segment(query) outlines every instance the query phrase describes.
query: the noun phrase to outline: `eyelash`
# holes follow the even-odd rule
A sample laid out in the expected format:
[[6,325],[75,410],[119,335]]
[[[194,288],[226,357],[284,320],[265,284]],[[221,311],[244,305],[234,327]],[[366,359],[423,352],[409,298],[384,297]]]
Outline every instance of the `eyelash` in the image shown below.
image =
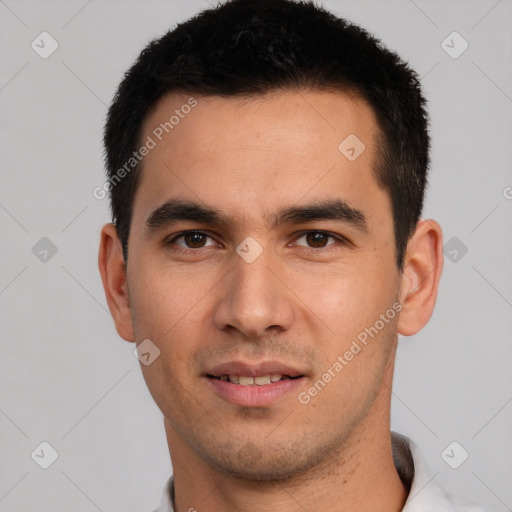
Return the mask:
[[[298,236],[294,239],[295,241],[310,233],[318,233],[333,238],[343,245],[349,244],[348,240],[341,236],[327,231],[317,230],[307,230],[298,234]],[[177,234],[171,239],[164,241],[165,246],[172,246],[178,239],[182,238],[188,234],[200,234],[213,239],[215,238],[203,231],[192,230],[188,230]],[[173,250],[187,254],[199,252],[211,246],[196,248],[186,248],[176,245]],[[317,253],[321,251],[324,252],[330,250],[331,246],[338,244],[328,244],[327,246],[318,248],[302,246],[306,250]]]

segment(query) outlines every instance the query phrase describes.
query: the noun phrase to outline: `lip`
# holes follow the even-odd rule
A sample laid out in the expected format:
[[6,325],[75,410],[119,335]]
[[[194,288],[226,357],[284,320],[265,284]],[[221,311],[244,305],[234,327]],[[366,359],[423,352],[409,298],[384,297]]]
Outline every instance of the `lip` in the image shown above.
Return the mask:
[[298,388],[302,386],[304,381],[305,377],[300,377],[293,379],[286,379],[261,386],[257,385],[245,385],[235,384],[228,381],[223,381],[213,377],[206,377],[213,388],[216,395],[225,400],[235,405],[247,407],[264,407],[269,406],[293,392],[298,393]]
[[[241,361],[234,361],[215,366],[207,371],[204,376],[210,384],[215,394],[220,398],[232,404],[247,407],[266,407],[274,404],[292,393],[297,394],[299,388],[303,386],[307,376],[301,371],[286,364],[275,361],[267,361],[252,365]],[[218,379],[221,375],[240,375],[252,377],[258,377],[272,374],[279,374],[291,377],[293,379],[285,379],[264,385],[241,385]]]
[[272,374],[279,374],[294,377],[298,377],[305,374],[301,371],[283,363],[276,361],[266,361],[256,364],[250,364],[240,361],[233,361],[231,362],[223,363],[207,370],[205,373],[208,376],[220,377],[222,375],[240,375],[252,377],[257,377]]

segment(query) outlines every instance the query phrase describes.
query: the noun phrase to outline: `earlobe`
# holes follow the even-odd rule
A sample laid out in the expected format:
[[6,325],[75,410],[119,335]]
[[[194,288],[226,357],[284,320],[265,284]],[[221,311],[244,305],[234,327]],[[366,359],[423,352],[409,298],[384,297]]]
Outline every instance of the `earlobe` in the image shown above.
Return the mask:
[[405,258],[402,276],[401,297],[402,308],[398,325],[398,333],[405,336],[413,335],[423,328],[429,320],[433,312],[437,296],[438,288],[443,266],[442,229],[436,221],[429,219],[419,221],[415,232],[409,241]]
[[98,260],[98,264],[108,305],[110,311],[114,320],[116,329],[118,333],[124,340],[132,342],[134,339],[130,307],[127,287],[125,262],[121,244],[114,224],[107,224],[102,228]]

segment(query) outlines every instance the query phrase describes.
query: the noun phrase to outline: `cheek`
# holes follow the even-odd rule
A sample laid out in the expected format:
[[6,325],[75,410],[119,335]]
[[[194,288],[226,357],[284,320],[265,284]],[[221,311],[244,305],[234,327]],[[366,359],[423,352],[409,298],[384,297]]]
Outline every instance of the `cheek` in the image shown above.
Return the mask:
[[289,286],[296,294],[315,314],[322,321],[337,335],[354,334],[353,329],[363,328],[372,323],[391,306],[392,290],[394,285],[390,272],[385,272],[381,270],[344,265],[343,268],[331,269],[327,272],[316,271],[297,274],[290,282]]
[[177,332],[183,331],[184,327],[193,323],[193,319],[201,309],[201,303],[215,284],[211,272],[204,272],[192,269],[186,270],[171,265],[152,264],[148,259],[146,264],[139,265],[134,279],[130,284],[130,299],[132,314],[136,320],[136,335],[158,339],[165,339]]
[[177,404],[182,404],[184,386],[191,392],[194,382],[189,379],[191,355],[197,349],[196,340],[205,339],[196,335],[200,325],[197,320],[204,303],[202,300],[211,286],[196,275],[173,268],[168,268],[161,262],[151,262],[149,258],[140,258],[145,264],[133,265],[137,270],[129,281],[130,299],[135,335],[137,340],[150,339],[160,350],[159,357],[148,366],[141,365],[141,369],[148,388],[158,406],[170,417],[186,407]]
[[[322,359],[326,370],[336,364],[339,371],[332,369],[337,377],[333,379],[332,392],[341,394],[340,398],[343,402],[347,390],[351,389],[351,394],[357,395],[359,387],[365,388],[372,377],[371,369],[376,374],[380,373],[389,356],[395,337],[398,314],[393,307],[394,273],[380,270],[372,272],[353,269],[354,272],[331,275],[328,279],[317,276],[316,287],[308,281],[309,286],[303,286],[303,292],[307,298],[303,300],[314,312],[318,329],[327,326],[326,335],[318,346],[322,353]],[[343,359],[340,363],[338,355]]]

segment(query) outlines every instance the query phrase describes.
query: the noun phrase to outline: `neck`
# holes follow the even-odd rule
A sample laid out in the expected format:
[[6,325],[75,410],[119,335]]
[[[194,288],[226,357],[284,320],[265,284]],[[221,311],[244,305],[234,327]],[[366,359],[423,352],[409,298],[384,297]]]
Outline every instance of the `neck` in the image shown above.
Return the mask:
[[382,424],[383,415],[390,409],[385,396],[378,398],[364,425],[359,425],[340,448],[336,449],[325,459],[307,472],[282,481],[250,481],[222,473],[207,465],[184,444],[166,421],[166,428],[174,473],[175,497],[175,512],[188,512],[210,510],[218,512],[238,511],[251,512],[302,512],[307,509],[322,512],[384,509],[391,512],[401,512],[407,497],[408,491],[403,484],[394,464],[389,425],[389,412],[382,428],[376,429],[375,424]]

